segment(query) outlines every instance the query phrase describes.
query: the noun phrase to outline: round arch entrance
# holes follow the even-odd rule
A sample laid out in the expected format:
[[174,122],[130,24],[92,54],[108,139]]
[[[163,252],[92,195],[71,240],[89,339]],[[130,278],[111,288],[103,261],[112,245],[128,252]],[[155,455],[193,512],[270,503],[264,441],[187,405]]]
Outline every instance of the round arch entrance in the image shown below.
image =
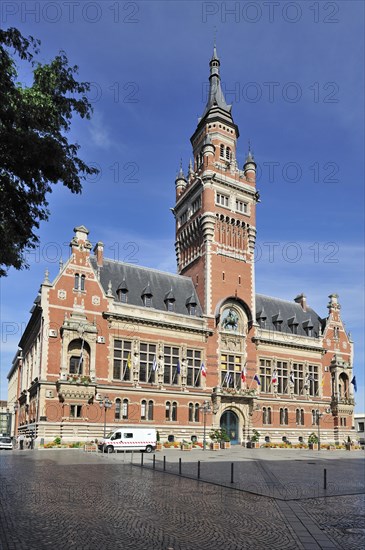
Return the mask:
[[220,421],[220,427],[225,429],[231,441],[231,444],[238,444],[239,432],[239,422],[237,414],[231,410],[226,410],[222,415]]

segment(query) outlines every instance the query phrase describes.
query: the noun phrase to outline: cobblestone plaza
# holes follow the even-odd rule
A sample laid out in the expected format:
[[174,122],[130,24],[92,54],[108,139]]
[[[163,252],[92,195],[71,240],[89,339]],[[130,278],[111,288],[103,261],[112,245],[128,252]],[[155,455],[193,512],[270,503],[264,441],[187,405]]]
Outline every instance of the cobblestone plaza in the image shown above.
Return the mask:
[[[138,453],[104,455],[76,450],[14,451],[0,454],[1,504],[1,549],[71,548],[86,549],[159,549],[163,550],[228,549],[352,549],[363,548],[365,544],[364,507],[364,457],[362,452],[328,451],[315,452],[266,449],[249,450],[237,447],[227,451],[199,451],[183,452],[171,450],[156,454],[153,470],[153,456],[143,455],[144,468],[140,467],[142,454]],[[324,468],[327,472],[327,490],[323,488]],[[200,481],[196,480],[198,459],[200,462]],[[234,466],[234,482],[231,484],[232,462]],[[164,455],[166,471],[162,472]],[[182,462],[179,476],[179,457]]]

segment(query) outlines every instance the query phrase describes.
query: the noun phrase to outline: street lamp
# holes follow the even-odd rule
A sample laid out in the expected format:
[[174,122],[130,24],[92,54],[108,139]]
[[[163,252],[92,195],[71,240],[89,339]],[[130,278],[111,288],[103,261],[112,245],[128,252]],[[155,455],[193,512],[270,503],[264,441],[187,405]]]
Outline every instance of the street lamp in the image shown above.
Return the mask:
[[317,410],[316,413],[317,418],[318,432],[318,449],[319,451],[321,447],[320,440],[320,418],[324,415],[318,411],[320,410]]
[[206,414],[212,412],[211,406],[209,401],[205,400],[203,403],[199,408],[203,413],[203,418],[204,422],[203,425],[203,451],[205,451],[206,447]]
[[103,396],[99,402],[100,408],[103,409],[104,407],[104,439],[106,435],[106,410],[112,407],[112,403],[109,399],[108,396]]

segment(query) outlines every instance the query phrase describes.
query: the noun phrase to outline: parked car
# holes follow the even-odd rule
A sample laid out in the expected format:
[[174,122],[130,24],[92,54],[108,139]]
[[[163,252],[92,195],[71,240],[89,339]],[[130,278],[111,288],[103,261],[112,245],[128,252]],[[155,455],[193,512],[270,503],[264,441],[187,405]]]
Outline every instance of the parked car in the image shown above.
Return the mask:
[[0,449],[12,450],[13,448],[12,438],[5,436],[1,436],[0,439]]

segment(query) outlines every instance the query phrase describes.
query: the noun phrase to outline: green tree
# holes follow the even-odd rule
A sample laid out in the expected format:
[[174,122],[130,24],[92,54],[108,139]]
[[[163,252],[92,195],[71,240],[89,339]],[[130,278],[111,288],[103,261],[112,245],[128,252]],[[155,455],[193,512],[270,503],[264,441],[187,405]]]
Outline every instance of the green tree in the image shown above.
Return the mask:
[[[80,146],[76,143],[69,143],[66,134],[70,129],[72,116],[76,114],[83,118],[90,119],[92,108],[85,94],[90,88],[89,83],[77,81],[74,77],[78,72],[78,66],[69,66],[66,54],[62,51],[48,64],[42,64],[36,61],[35,57],[39,52],[40,41],[31,37],[25,38],[15,27],[0,31],[0,243],[0,276],[6,275],[8,268],[12,266],[17,269],[28,267],[24,254],[27,249],[35,248],[40,240],[34,231],[39,228],[40,222],[48,219],[49,215],[47,194],[52,191],[51,184],[62,183],[74,193],[80,193],[82,189],[82,181],[89,175],[98,173],[97,169],[86,165],[77,155]],[[31,87],[22,86],[16,79],[18,75],[14,55],[32,66],[33,82]]]

